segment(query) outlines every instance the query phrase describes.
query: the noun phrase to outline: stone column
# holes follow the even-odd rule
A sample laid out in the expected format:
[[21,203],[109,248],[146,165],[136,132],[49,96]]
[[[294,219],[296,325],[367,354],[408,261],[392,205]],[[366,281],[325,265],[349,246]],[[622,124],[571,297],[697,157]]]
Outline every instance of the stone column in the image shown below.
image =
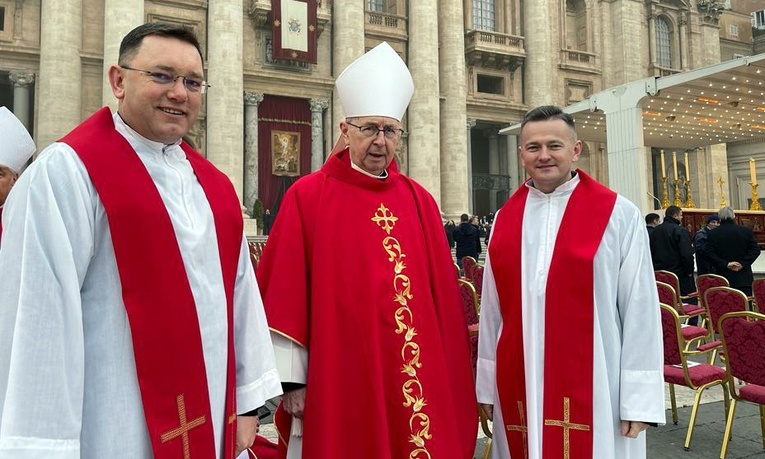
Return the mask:
[[207,79],[211,87],[207,93],[207,158],[230,178],[241,200],[243,193],[243,177],[244,173],[243,154],[244,146],[243,135],[243,41],[242,37],[243,23],[243,6],[241,0],[217,0],[209,3],[208,10],[208,50],[208,74]]
[[32,125],[32,121],[30,117],[30,104],[31,100],[29,87],[33,84],[35,75],[31,73],[19,72],[10,72],[9,78],[13,85],[13,111],[15,115],[31,133],[30,125]]
[[[558,17],[558,2],[540,1],[523,2],[525,33],[525,48],[527,55],[524,65],[524,83],[526,95],[526,104],[531,107],[548,104],[561,99],[552,88],[563,87],[557,80],[560,50],[559,37],[559,21],[550,19]],[[562,94],[562,88],[558,90]]]
[[[332,71],[335,78],[351,63],[365,53],[365,46],[364,25],[366,21],[364,10],[364,2],[357,0],[336,0],[332,2],[332,16],[333,49],[332,56]],[[331,141],[333,145],[339,136],[339,122],[344,119],[344,115],[341,103],[335,90],[333,97],[332,106],[332,130],[333,136]]]
[[472,130],[476,125],[477,119],[467,118],[466,123],[467,166],[467,176],[468,208],[460,211],[460,213],[467,213],[472,214],[475,207],[473,187],[472,160]]
[[[496,175],[500,174],[499,165],[499,139],[496,131],[492,131],[489,135],[489,172],[492,176],[492,182]],[[492,188],[489,194],[489,205],[491,213],[497,211],[497,190]]]
[[244,205],[248,213],[252,212],[254,203],[258,197],[258,156],[259,152],[258,147],[258,105],[263,99],[264,95],[260,93],[250,92],[244,91]]
[[[441,187],[441,210],[445,217],[449,219],[458,217],[468,206],[468,196],[464,193],[467,188],[466,133],[463,128],[466,122],[466,96],[467,92],[466,79],[463,19],[463,0],[440,0],[438,11],[440,85],[441,85],[440,123],[441,167],[440,183],[449,185]],[[416,155],[421,153],[417,151],[412,152]]]
[[414,94],[409,107],[409,174],[428,190],[440,206],[441,196],[440,151],[440,123],[439,102],[440,98],[439,87],[439,41],[437,16],[438,0],[418,0],[409,3],[409,20],[408,24],[409,40],[409,68],[414,81]]
[[312,137],[311,152],[311,172],[321,169],[324,162],[324,137],[323,114],[324,110],[328,108],[329,104],[329,100],[325,99],[309,99],[312,122],[312,128],[311,133]]
[[649,40],[650,65],[655,66],[656,64],[657,53],[656,42],[655,17],[653,13],[649,13],[648,19],[649,31],[648,42]]
[[38,97],[45,108],[38,111],[36,135],[38,151],[43,149],[80,123],[83,119],[81,95],[82,87],[82,64],[80,54],[82,43],[82,0],[41,1],[40,60],[40,68],[38,76]]
[[103,58],[104,81],[102,95],[102,104],[110,106],[113,112],[117,110],[117,101],[112,92],[108,79],[108,71],[111,66],[118,63],[119,48],[122,38],[135,27],[144,23],[144,0],[105,0]]
[[518,137],[513,135],[507,135],[507,152],[509,176],[509,181],[511,189],[511,193],[518,189],[520,183],[522,183],[522,177],[519,170],[518,145]]
[[683,71],[688,70],[688,52],[689,52],[687,44],[688,39],[687,34],[687,21],[685,13],[681,13],[679,21],[678,46],[679,61],[680,67]]

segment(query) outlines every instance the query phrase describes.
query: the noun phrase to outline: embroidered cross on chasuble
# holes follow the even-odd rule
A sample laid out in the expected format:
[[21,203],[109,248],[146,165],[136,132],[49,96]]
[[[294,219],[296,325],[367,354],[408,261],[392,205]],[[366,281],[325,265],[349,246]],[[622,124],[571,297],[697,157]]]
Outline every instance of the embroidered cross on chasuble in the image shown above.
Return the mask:
[[[207,459],[217,457],[203,352],[196,307],[170,217],[152,178],[136,153],[124,137],[116,131],[109,108],[103,108],[61,139],[75,150],[85,166],[106,212],[122,288],[122,294],[131,330],[137,374],[145,416],[155,459]],[[216,230],[227,304],[228,338],[226,400],[225,404],[224,457],[232,458],[234,453],[235,421],[235,361],[233,339],[233,293],[243,232],[239,201],[229,180],[199,154],[182,143],[183,149],[211,207]]]
[[[593,261],[612,213],[618,195],[578,170],[580,181],[570,196],[557,234],[545,289],[544,393],[542,419],[543,457],[547,459],[564,458],[592,458],[592,425],[594,294]],[[497,347],[497,384],[503,419],[506,425],[508,445],[513,458],[528,458],[527,442],[528,438],[526,390],[522,295],[524,284],[521,268],[523,215],[530,188],[524,185],[515,192],[499,214],[495,223],[501,230],[494,234],[489,250],[497,286],[503,326]],[[569,422],[571,411],[577,416],[577,424]],[[560,357],[565,348],[565,358]]]

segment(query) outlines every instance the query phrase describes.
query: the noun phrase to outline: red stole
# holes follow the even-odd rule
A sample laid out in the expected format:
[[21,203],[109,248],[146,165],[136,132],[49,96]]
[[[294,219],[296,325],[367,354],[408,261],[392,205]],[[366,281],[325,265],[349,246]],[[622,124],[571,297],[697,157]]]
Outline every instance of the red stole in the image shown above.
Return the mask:
[[[121,283],[123,299],[131,328],[137,374],[147,425],[155,458],[215,458],[216,450],[201,338],[195,304],[171,220],[152,178],[127,140],[115,130],[112,116],[108,108],[102,108],[61,140],[76,151],[86,168],[106,211]],[[242,219],[238,199],[229,180],[209,162],[186,145],[181,144],[210,204],[214,218],[227,302],[228,334],[228,353],[224,445],[224,459],[234,458],[235,424],[235,360],[233,342],[233,294],[242,236]]]
[[[580,181],[570,197],[557,234],[546,287],[544,361],[543,458],[562,458],[567,447],[571,458],[593,458],[592,430],[594,293],[593,261],[612,213],[618,195],[579,170]],[[489,249],[499,297],[503,326],[497,347],[496,364],[497,385],[511,457],[527,458],[527,410],[522,317],[522,302],[523,274],[521,270],[522,240],[522,222],[529,189],[524,185],[516,191],[498,215],[498,232],[493,235]],[[564,435],[567,431],[568,443],[564,446]]]

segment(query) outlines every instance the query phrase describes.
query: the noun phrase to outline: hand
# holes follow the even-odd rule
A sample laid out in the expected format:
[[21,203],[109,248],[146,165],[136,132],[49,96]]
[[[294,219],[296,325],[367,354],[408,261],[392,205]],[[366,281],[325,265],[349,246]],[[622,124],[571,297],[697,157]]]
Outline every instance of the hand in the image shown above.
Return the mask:
[[484,411],[488,419],[489,420],[493,420],[493,405],[491,404],[487,404],[479,403],[479,408]]
[[649,427],[646,423],[635,421],[621,421],[621,435],[630,438],[636,438],[640,432],[644,431]]
[[727,268],[735,272],[741,271],[740,270],[744,267],[738,262],[734,261],[727,263]]
[[239,457],[240,453],[252,445],[259,430],[259,420],[258,416],[237,416],[236,442],[235,445],[235,457]]
[[286,392],[282,398],[282,404],[285,411],[296,418],[302,419],[305,405],[306,387]]

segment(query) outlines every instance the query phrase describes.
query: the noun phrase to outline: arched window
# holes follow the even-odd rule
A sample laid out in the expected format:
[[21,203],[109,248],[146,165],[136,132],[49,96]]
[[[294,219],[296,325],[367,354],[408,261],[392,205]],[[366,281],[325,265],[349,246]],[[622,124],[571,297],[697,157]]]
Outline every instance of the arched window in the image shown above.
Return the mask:
[[492,31],[496,31],[496,4],[495,0],[473,0],[473,7],[472,11],[473,23],[473,28],[476,29]]
[[656,64],[661,67],[666,68],[673,68],[672,61],[672,26],[669,20],[663,16],[658,16],[655,21],[656,45]]
[[587,29],[586,6],[583,0],[566,0],[566,49],[582,51],[587,51]]

